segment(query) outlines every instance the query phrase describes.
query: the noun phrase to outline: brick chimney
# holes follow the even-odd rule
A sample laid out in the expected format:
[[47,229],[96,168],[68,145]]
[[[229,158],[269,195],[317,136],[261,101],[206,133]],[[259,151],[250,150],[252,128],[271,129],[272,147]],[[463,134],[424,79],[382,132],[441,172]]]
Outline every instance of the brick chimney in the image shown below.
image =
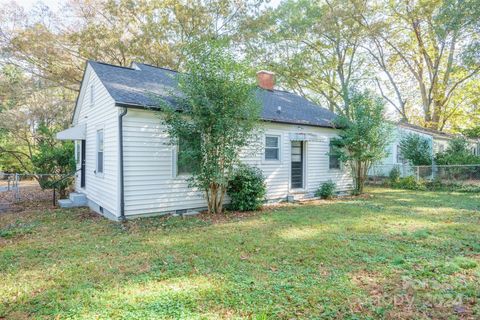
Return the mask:
[[275,83],[275,73],[269,71],[261,70],[256,73],[257,77],[257,81],[258,85],[260,88],[268,90],[273,91]]

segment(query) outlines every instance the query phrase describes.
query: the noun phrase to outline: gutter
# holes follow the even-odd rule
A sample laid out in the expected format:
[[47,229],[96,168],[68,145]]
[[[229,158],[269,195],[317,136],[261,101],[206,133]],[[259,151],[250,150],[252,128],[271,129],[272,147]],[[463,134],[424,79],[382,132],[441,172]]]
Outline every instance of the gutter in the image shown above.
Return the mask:
[[120,221],[124,221],[126,220],[125,215],[125,206],[124,183],[124,171],[123,148],[123,117],[127,114],[128,110],[126,107],[123,107],[123,111],[119,114],[119,150],[120,172]]

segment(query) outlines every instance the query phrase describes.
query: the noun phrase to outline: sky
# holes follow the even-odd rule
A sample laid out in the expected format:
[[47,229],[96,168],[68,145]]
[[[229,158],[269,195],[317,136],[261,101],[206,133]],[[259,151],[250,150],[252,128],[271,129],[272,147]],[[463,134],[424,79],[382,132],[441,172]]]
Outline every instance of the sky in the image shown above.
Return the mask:
[[[28,9],[38,2],[38,0],[0,0],[0,4],[5,4],[9,3],[14,2],[21,5],[25,8]],[[57,0],[42,0],[43,3],[53,9],[58,7],[61,1]]]
[[[23,6],[24,8],[29,9],[34,5],[40,0],[0,0],[0,5],[12,2],[12,1]],[[53,9],[54,9],[58,8],[62,1],[60,0],[41,0],[44,4]],[[282,0],[271,0],[269,5],[275,6]]]

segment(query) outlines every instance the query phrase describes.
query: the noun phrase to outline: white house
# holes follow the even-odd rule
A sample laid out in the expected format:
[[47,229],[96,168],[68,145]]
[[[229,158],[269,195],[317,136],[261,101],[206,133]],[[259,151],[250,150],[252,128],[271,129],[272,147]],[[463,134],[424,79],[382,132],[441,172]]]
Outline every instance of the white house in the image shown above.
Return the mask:
[[[395,167],[399,167],[403,175],[407,175],[414,174],[413,169],[402,156],[400,150],[400,141],[407,135],[412,134],[416,134],[421,136],[428,140],[431,147],[432,164],[436,153],[442,152],[447,148],[449,143],[455,136],[455,135],[402,122],[396,124],[393,135],[393,140],[387,148],[389,155],[374,166],[370,173],[372,175],[386,175]],[[480,146],[477,140],[469,139],[471,152],[476,155],[480,154]]]
[[[161,118],[161,113],[158,109],[158,97],[171,102],[175,101],[173,94],[177,89],[176,71],[134,62],[130,68],[89,61],[86,67],[75,109],[71,128],[59,133],[56,138],[76,140],[77,171],[73,198],[60,202],[65,206],[73,206],[83,201],[93,210],[115,220],[176,212],[196,211],[207,207],[203,193],[188,187],[186,169],[177,167],[178,147],[171,145]],[[330,140],[339,133],[333,124],[335,114],[293,93],[273,89],[274,74],[261,70],[257,75],[260,89],[256,92],[262,107],[259,139],[251,146],[256,146],[242,152],[242,161],[261,169],[266,177],[268,201],[280,201],[292,197],[296,199],[311,197],[317,188],[324,182],[332,180],[336,183],[338,192],[345,192],[351,189],[352,183],[350,175],[335,157],[329,156]]]

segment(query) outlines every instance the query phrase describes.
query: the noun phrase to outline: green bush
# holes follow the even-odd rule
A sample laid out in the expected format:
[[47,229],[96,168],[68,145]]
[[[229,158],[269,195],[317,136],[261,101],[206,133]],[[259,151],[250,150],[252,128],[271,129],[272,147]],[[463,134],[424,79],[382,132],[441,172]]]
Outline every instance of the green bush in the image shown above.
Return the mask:
[[315,195],[316,197],[320,197],[323,199],[329,199],[333,198],[336,189],[336,185],[333,181],[329,180],[321,185],[317,191],[316,190]]
[[411,190],[427,190],[425,183],[423,180],[417,181],[415,177],[413,176],[409,176],[407,177],[403,177],[398,179],[398,181],[394,182],[391,183],[391,187],[395,188]]
[[389,174],[389,178],[392,183],[397,182],[398,182],[401,176],[400,168],[398,166],[394,166],[390,172]]
[[231,199],[230,208],[231,210],[250,211],[259,209],[262,205],[266,194],[266,188],[265,179],[260,169],[242,165],[236,171],[228,185],[227,192]]
[[[435,159],[436,164],[441,165],[457,165],[476,164],[480,164],[480,156],[475,155],[471,152],[471,148],[468,141],[462,137],[456,137],[450,141],[448,146],[444,152],[440,152],[436,154]],[[458,169],[457,172],[462,172],[464,169]],[[452,172],[456,170],[451,169]]]

